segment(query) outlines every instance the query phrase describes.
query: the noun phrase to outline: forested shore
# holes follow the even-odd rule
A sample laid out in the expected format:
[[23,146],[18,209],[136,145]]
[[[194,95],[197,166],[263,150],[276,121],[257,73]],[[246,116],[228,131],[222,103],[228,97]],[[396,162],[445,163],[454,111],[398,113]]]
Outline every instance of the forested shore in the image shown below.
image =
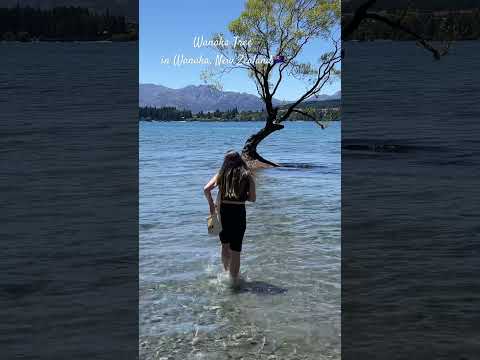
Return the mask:
[[0,40],[7,41],[19,41],[23,42],[36,41],[133,41],[138,39],[138,25],[128,22],[124,16],[115,16],[110,14],[108,9],[102,14],[94,12],[87,8],[81,7],[56,7],[48,9],[33,8],[28,6],[24,7],[17,6],[9,8],[0,8]]
[[[139,121],[223,121],[265,121],[266,112],[262,111],[239,111],[235,108],[225,111],[216,110],[209,112],[203,112],[193,113],[189,110],[180,110],[173,107],[152,107],[147,106],[143,107],[139,107]],[[340,116],[340,108],[336,107],[322,108],[320,107],[311,106],[302,109],[308,116],[298,113],[293,113],[289,118],[290,121],[300,120],[309,121],[314,117],[318,120],[339,120]]]

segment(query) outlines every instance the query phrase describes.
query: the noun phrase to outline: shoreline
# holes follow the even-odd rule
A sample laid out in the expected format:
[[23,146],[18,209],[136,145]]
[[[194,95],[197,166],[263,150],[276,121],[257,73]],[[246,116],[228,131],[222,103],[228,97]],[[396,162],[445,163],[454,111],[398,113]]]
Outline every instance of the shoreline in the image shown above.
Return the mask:
[[[235,122],[265,122],[265,119],[253,120],[231,120],[209,119],[197,119],[175,120],[158,120],[154,119],[150,120],[143,119],[139,119],[139,122],[145,122],[149,123],[160,122],[164,123],[177,122],[185,123],[188,122],[203,122],[207,123],[212,122],[217,122],[221,123],[228,122],[228,123]],[[313,120],[299,120],[291,119],[293,120],[287,119],[289,120],[285,120],[285,122],[310,122],[315,123],[315,121]],[[335,122],[340,122],[341,120],[340,118],[332,120],[328,120],[328,121]]]

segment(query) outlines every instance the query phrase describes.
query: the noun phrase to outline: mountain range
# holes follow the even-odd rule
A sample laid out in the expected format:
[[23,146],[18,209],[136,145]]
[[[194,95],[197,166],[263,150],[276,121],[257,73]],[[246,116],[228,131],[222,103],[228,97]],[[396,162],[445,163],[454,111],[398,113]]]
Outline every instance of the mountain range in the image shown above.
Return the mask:
[[[216,110],[225,111],[232,109],[236,107],[239,111],[260,111],[264,106],[262,101],[258,96],[250,94],[230,91],[222,91],[210,85],[191,85],[178,89],[169,88],[161,85],[151,84],[139,84],[139,105],[144,106],[163,107],[168,106],[190,110],[194,113],[202,112],[212,112]],[[339,99],[341,94],[339,90],[338,92],[332,95],[321,95],[315,100],[319,101]],[[274,106],[281,106],[289,102],[273,99]]]

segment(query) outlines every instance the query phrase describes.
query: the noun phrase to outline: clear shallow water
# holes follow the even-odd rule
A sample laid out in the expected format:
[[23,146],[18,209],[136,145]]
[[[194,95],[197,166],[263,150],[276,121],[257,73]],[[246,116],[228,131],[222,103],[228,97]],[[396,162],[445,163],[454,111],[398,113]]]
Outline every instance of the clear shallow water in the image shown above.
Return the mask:
[[265,157],[275,161],[301,166],[257,171],[257,202],[247,206],[247,226],[242,254],[242,273],[245,283],[240,291],[232,291],[220,265],[218,237],[209,237],[206,230],[207,203],[203,195],[202,187],[220,166],[225,151],[231,148],[240,150],[245,138],[260,127],[262,123],[141,123],[140,128],[140,355],[142,359],[164,358],[185,359],[269,358],[288,359],[340,359],[340,124],[336,123],[322,131],[316,124],[305,122],[287,123],[285,129],[274,134],[261,144],[260,151]]

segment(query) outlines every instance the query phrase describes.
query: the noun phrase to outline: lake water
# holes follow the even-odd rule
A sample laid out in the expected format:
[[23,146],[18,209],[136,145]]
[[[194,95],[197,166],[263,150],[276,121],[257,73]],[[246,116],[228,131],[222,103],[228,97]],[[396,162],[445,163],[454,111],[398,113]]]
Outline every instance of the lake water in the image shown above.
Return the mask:
[[[345,54],[342,64],[342,276],[342,359],[400,358],[405,359],[477,359],[480,352],[478,337],[479,314],[476,309],[480,298],[479,263],[480,211],[480,104],[478,100],[480,64],[480,41],[453,42],[449,55],[436,62],[429,52],[411,42],[356,42],[344,44]],[[378,151],[386,145],[387,151]]]
[[267,158],[288,165],[287,167],[256,171],[257,203],[247,205],[247,226],[242,254],[241,272],[245,282],[240,291],[232,290],[220,264],[218,238],[207,235],[206,222],[208,206],[203,194],[203,186],[220,167],[224,152],[231,148],[240,150],[246,138],[261,127],[262,123],[140,122],[140,358],[145,359],[223,359],[232,358],[255,359],[340,359],[340,123],[335,123],[323,131],[318,125],[308,122],[287,123],[285,129],[273,134],[260,145],[259,152]]
[[0,178],[1,208],[0,213],[2,249],[0,253],[0,338],[1,358],[50,359],[134,359],[138,354],[138,88],[138,43],[57,43],[53,42],[23,43],[0,43]]
[[[342,99],[344,145],[357,144],[360,150],[344,149],[342,156],[343,316],[343,358],[412,358],[423,350],[425,359],[478,358],[479,285],[480,124],[479,93],[480,41],[453,44],[451,54],[437,63],[423,50],[410,43],[351,43],[343,62]],[[136,158],[137,138],[137,49],[135,44],[1,43],[2,59],[1,87],[3,196],[1,272],[6,286],[2,286],[2,353],[53,358],[92,358],[92,350],[102,358],[132,358],[131,338],[136,342],[137,298],[136,266],[137,236]],[[262,154],[275,161],[306,164],[310,167],[272,169],[257,173],[258,202],[247,207],[248,225],[241,268],[248,283],[246,292],[232,293],[220,272],[217,240],[206,235],[207,206],[201,188],[220,165],[223,152],[231,147],[240,148],[245,138],[262,124],[258,123],[140,123],[140,357],[185,359],[266,358],[273,352],[281,359],[293,357],[312,359],[340,358],[340,123],[323,130],[310,123],[290,123],[261,145]],[[377,152],[368,150],[381,143],[403,146],[401,152]]]

